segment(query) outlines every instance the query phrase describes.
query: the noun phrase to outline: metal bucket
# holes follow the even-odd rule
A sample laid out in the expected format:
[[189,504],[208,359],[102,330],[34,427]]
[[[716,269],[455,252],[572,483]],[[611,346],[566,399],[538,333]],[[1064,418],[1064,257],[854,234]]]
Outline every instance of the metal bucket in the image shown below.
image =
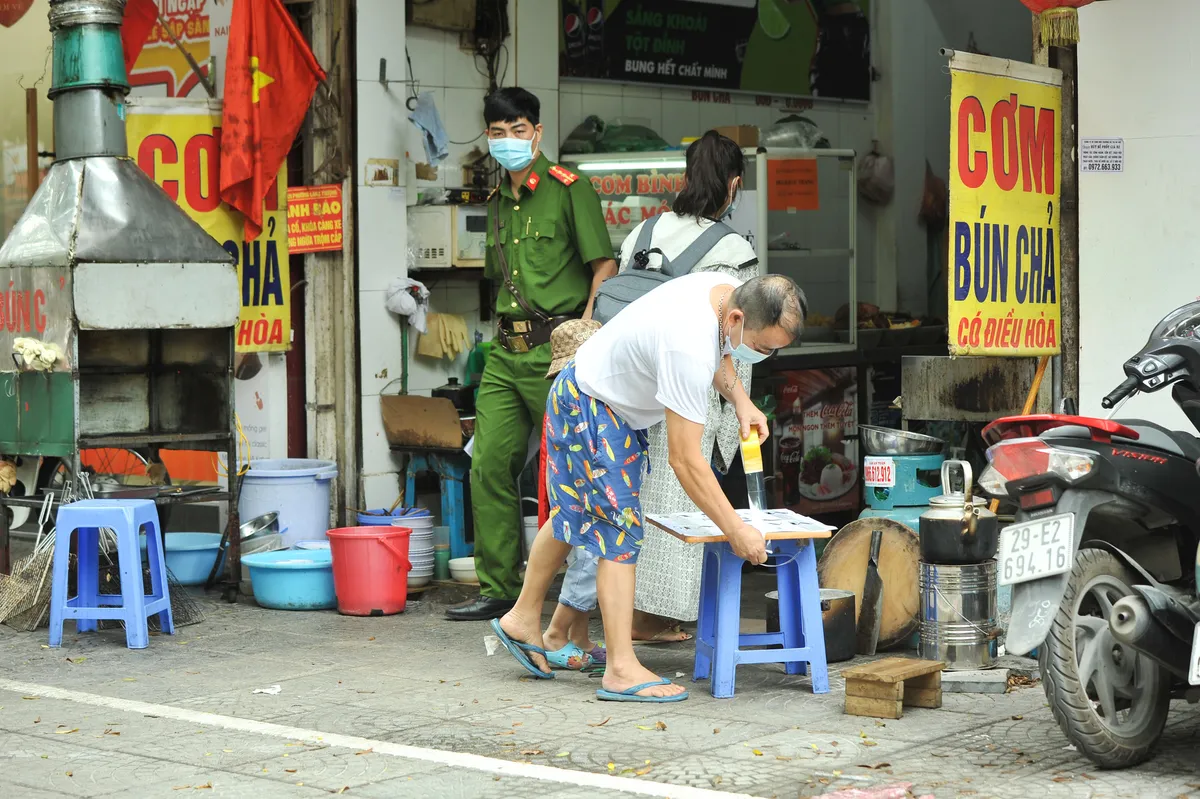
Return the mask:
[[996,561],[990,560],[980,564],[964,565],[941,565],[920,562],[919,584],[921,596],[921,622],[919,642],[919,656],[924,659],[943,661],[947,671],[987,669],[995,665],[999,637],[997,602]]
[[[821,588],[820,593],[823,628],[826,647],[826,660],[831,663],[850,660],[854,657],[855,639],[855,594],[850,591]],[[766,594],[767,609],[766,632],[779,632],[778,591],[771,591]]]

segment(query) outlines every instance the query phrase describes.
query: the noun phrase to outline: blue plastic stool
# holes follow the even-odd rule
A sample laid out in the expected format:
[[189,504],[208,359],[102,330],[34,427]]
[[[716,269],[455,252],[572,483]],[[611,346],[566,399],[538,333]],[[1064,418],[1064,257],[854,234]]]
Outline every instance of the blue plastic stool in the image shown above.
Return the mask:
[[[61,647],[64,620],[75,619],[77,632],[96,631],[98,620],[118,619],[124,622],[129,649],[147,648],[149,641],[147,617],[158,613],[161,630],[169,635],[174,632],[167,582],[167,574],[157,511],[153,500],[84,500],[60,507],[57,515],[50,616],[49,645]],[[101,594],[98,586],[100,528],[111,529],[116,535],[121,594]],[[68,575],[70,560],[70,539],[73,532],[78,532],[77,561],[77,596],[68,598]],[[144,595],[139,533],[145,527],[152,591]]]
[[474,546],[466,542],[464,488],[464,481],[470,471],[470,458],[464,452],[440,452],[428,451],[409,453],[406,474],[406,496],[408,503],[415,504],[416,492],[415,480],[419,473],[431,472],[439,476],[442,506],[441,523],[449,528],[451,559],[473,556]]
[[[774,540],[767,543],[777,564],[780,628],[778,633],[740,634],[740,609],[743,560],[735,555],[727,542],[705,543],[694,675],[695,680],[711,678],[711,695],[719,699],[734,696],[736,666],[746,663],[786,663],[786,673],[795,675],[810,673],[814,693],[828,693],[829,684],[815,550],[812,540]],[[783,648],[752,649],[742,648],[778,646]]]

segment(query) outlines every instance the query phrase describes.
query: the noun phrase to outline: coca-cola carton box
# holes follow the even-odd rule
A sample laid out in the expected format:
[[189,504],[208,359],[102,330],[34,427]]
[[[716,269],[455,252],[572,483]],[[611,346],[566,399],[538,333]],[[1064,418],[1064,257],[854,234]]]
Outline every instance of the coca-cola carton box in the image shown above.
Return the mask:
[[779,499],[782,505],[804,515],[812,515],[857,509],[860,496],[857,439],[858,388],[856,370],[847,366],[821,369],[786,371],[776,375],[781,379],[776,383],[777,411],[775,431],[779,468]]

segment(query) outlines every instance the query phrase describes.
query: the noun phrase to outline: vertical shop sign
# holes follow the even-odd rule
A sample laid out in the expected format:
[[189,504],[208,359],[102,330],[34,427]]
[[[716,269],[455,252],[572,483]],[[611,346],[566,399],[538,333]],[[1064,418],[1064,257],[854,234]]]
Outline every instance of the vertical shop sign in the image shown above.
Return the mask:
[[314,186],[288,187],[287,192],[288,220],[288,249],[290,254],[297,254],[326,251],[341,251],[343,244],[343,223],[342,186],[337,184]]
[[[128,78],[136,94],[149,90],[170,97],[186,97],[197,92],[204,96],[198,77],[184,55],[172,40],[172,36],[185,48],[207,76],[212,76],[212,65],[216,65],[219,79],[223,74],[222,68],[228,41],[228,30],[233,4],[227,0],[155,0],[160,12],[160,22],[153,27]],[[222,85],[218,82],[216,88],[219,93]]]
[[1060,350],[1060,277],[1061,71],[972,54],[955,53],[951,58],[950,241],[948,262],[949,350],[952,355],[1024,356],[1057,354]]
[[286,199],[286,166],[281,167],[274,190],[268,193],[265,209],[263,234],[253,241],[245,241],[243,216],[220,201],[218,188],[221,109],[218,101],[173,100],[131,101],[127,121],[129,153],[152,179],[237,260],[242,308],[236,340],[238,352],[286,351],[290,343],[290,275],[288,257]]

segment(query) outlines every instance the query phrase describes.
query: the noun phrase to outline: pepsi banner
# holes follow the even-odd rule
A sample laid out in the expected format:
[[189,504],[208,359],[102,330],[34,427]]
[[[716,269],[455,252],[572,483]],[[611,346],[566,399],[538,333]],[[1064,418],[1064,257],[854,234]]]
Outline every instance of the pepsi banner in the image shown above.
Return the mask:
[[567,77],[772,94],[869,101],[871,79],[869,5],[866,0],[593,0],[560,0],[560,76]]

